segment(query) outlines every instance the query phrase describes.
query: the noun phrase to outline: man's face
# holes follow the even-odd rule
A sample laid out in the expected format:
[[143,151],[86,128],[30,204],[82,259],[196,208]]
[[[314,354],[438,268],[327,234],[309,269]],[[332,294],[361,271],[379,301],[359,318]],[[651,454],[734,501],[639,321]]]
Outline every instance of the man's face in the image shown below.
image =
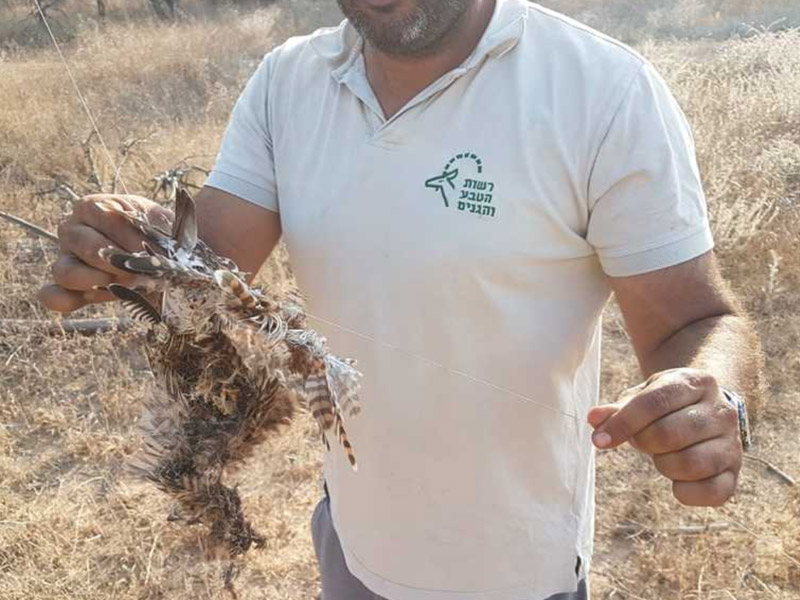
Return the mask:
[[466,12],[474,0],[337,0],[343,13],[363,38],[378,50],[387,54],[399,56],[418,56],[434,53],[444,38]]

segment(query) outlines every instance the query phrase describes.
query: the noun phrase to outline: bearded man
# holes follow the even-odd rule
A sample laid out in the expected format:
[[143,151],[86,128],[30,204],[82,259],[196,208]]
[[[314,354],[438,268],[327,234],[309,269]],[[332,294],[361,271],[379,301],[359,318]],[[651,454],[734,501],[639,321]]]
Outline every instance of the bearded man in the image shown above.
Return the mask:
[[[347,19],[341,26],[287,41],[267,55],[237,102],[214,169],[198,199],[199,234],[219,253],[256,273],[283,233],[299,284],[309,297],[309,310],[337,353],[358,358],[363,372],[362,414],[347,425],[361,468],[354,473],[341,452],[325,454],[326,497],[315,510],[311,529],[320,564],[323,600],[585,600],[593,537],[594,450],[629,443],[652,458],[682,504],[719,506],[734,494],[747,430],[743,398],[759,400],[759,345],[718,272],[689,125],[663,82],[647,62],[625,46],[556,13],[520,0],[338,0]],[[40,298],[52,309],[66,311],[110,298],[92,287],[126,279],[98,259],[97,249],[110,245],[138,251],[139,239],[108,206],[160,210],[141,197],[87,197],[60,230],[63,252]],[[646,380],[614,404],[598,407],[601,312],[613,290]]]

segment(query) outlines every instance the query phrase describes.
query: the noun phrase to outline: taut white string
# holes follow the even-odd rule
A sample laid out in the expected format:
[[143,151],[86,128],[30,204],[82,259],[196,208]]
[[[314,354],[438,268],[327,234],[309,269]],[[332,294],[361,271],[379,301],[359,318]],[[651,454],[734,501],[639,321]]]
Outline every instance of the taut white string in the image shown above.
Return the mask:
[[38,0],[33,0],[36,8],[59,56],[64,66],[68,76],[86,114],[99,140],[108,161],[114,169],[115,179],[119,181],[126,195],[128,190],[126,186],[119,170],[102,136],[85,98],[80,89],[76,80],[56,39]]
[[315,320],[393,351],[406,356],[423,362],[452,374],[465,378],[475,383],[486,386],[494,390],[521,400],[527,401],[577,421],[577,415],[529,397],[514,391],[448,366],[424,356],[406,350],[396,345],[381,341],[367,335],[309,313],[305,313],[308,317]]

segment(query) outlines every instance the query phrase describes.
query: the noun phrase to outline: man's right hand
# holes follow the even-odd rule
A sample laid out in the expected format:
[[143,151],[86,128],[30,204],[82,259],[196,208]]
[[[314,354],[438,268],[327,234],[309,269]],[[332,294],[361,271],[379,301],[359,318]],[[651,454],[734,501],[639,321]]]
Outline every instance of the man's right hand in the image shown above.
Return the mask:
[[74,204],[72,214],[57,228],[61,252],[52,267],[52,282],[44,285],[38,293],[38,299],[49,309],[64,313],[71,312],[88,304],[115,300],[113,295],[96,287],[116,283],[130,286],[136,277],[118,270],[101,259],[98,253],[100,249],[111,246],[129,252],[141,251],[142,237],[121,214],[138,212],[146,214],[149,221],[168,230],[172,217],[169,210],[146,198],[130,195],[94,195],[85,197]]

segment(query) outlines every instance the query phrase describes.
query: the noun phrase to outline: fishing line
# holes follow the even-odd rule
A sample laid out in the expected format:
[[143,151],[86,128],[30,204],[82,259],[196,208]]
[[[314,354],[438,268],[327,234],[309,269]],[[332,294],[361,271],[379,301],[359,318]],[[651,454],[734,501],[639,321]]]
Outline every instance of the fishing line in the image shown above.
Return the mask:
[[107,159],[113,168],[115,176],[115,181],[119,181],[124,192],[129,193],[121,174],[102,136],[85,98],[73,74],[57,41],[38,0],[32,0],[36,8],[59,56],[63,64],[74,89],[87,116],[99,140]]
[[396,345],[381,341],[367,335],[306,312],[306,316],[315,320],[393,351],[428,364],[452,374],[465,378],[475,383],[486,386],[501,393],[526,401],[575,420],[579,419],[576,414],[570,413],[548,404],[503,387],[460,370],[453,368],[429,358],[406,350]]

